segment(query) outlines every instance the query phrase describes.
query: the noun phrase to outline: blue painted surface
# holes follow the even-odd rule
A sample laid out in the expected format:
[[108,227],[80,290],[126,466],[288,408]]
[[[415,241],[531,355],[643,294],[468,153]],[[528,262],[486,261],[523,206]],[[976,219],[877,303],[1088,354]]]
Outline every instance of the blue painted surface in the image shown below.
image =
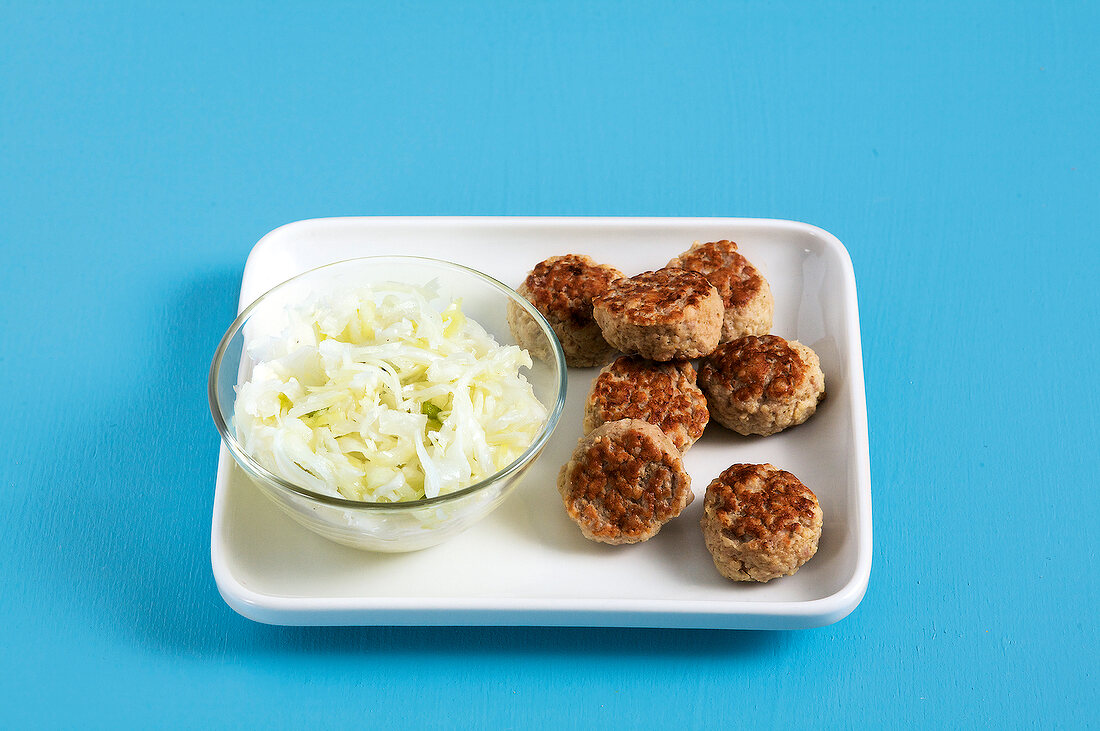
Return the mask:
[[[1070,726],[1097,723],[1097,361],[1100,170],[1099,6],[1093,3],[759,4],[540,3],[291,6],[0,4],[0,370],[8,404],[0,423],[0,582],[0,726],[144,725],[589,726],[636,727],[655,717],[678,726]],[[693,215],[776,217],[808,221],[835,233],[850,249],[860,290],[874,485],[876,560],[867,597],[853,615],[828,629],[783,633],[581,629],[281,628],[252,624],[221,603],[209,569],[208,541],[217,441],[205,401],[206,368],[220,334],[232,317],[246,253],[263,233],[292,219],[356,214]]]

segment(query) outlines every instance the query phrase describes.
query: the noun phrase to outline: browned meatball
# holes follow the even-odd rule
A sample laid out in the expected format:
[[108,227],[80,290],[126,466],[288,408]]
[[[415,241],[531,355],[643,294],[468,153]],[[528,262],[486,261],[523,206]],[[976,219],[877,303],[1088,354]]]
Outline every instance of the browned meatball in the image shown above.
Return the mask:
[[604,424],[581,439],[570,460],[559,472],[558,485],[567,514],[578,524],[585,538],[604,543],[617,544],[642,542],[657,534],[663,524],[677,516],[693,499],[690,477],[684,469],[679,451],[658,427],[641,420],[625,419]]
[[766,581],[783,576],[792,575],[816,553],[823,523],[823,513],[814,493],[789,472],[778,469],[771,465],[734,464],[709,484],[706,492],[701,522],[705,543],[719,572],[725,577],[738,581]]
[[721,346],[705,359],[700,369],[698,382],[706,396],[711,418],[738,433],[745,435],[771,435],[803,422],[815,413],[817,405],[824,395],[825,384],[818,357],[811,349],[796,341],[788,341],[776,335],[744,337]]
[[[592,300],[594,295],[605,290],[609,283],[624,276],[616,268],[595,263],[589,256],[571,254],[552,257],[536,265],[516,291],[530,302],[545,316],[558,338],[569,366],[586,367],[605,364],[614,354],[616,350],[608,344],[593,317]],[[507,317],[510,328],[519,345],[530,350],[535,357],[545,358],[549,354],[541,352],[538,324],[520,306],[509,302]]]
[[688,269],[702,273],[718,291],[723,301],[724,309],[721,342],[727,342],[746,335],[762,335],[768,333],[773,323],[774,300],[768,282],[760,273],[737,249],[737,244],[728,240],[703,243],[696,242],[689,250],[668,262],[668,267]]
[[717,346],[722,329],[723,305],[717,290],[699,273],[683,269],[662,269],[611,282],[603,293],[593,297],[594,315],[608,343],[626,353],[637,354],[656,361],[693,358],[708,354]]
[[607,422],[626,418],[643,420],[658,426],[683,454],[702,434],[709,418],[705,396],[696,384],[696,373],[689,361],[659,363],[632,356],[621,356],[603,369],[594,381],[586,403],[582,429],[587,433]]

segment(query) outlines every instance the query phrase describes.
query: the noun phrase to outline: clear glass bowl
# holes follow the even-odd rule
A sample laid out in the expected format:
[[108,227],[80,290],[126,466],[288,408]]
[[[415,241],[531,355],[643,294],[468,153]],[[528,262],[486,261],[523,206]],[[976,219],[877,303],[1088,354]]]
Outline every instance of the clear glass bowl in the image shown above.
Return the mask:
[[[566,394],[566,365],[560,345],[545,319],[523,298],[503,284],[475,270],[440,260],[400,256],[353,259],[317,268],[280,284],[260,297],[239,315],[222,339],[215,354],[209,377],[209,396],[212,415],[222,439],[235,461],[261,492],[303,526],[331,540],[363,550],[398,552],[417,550],[446,541],[491,513],[514,489],[545,446],[560,417]],[[249,379],[254,365],[244,346],[247,338],[277,333],[287,308],[306,302],[320,292],[332,292],[391,281],[420,286],[436,282],[443,305],[461,297],[464,314],[481,324],[500,344],[515,344],[505,316],[510,302],[526,311],[538,326],[540,343],[530,348],[534,366],[524,373],[549,414],[532,443],[517,460],[490,477],[457,492],[413,502],[393,503],[364,502],[323,495],[273,474],[245,452],[235,433],[233,417],[237,385]]]

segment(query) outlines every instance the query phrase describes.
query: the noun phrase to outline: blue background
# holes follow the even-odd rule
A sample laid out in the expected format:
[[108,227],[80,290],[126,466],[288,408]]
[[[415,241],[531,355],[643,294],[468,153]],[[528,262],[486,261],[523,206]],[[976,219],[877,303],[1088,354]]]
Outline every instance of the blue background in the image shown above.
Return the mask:
[[[2,4],[0,8],[0,378],[5,390],[0,442],[0,725],[155,724],[561,727],[607,724],[631,729],[655,718],[674,726],[1079,726],[1097,722],[1097,362],[1100,171],[1100,5],[1085,2],[859,3],[439,3],[292,5],[197,3],[152,10],[144,4]],[[507,628],[282,628],[252,624],[223,605],[210,572],[208,543],[218,442],[204,396],[208,360],[234,312],[245,258],[254,242],[277,225],[308,217],[361,214],[753,216],[805,220],[835,233],[850,250],[858,280],[867,379],[876,539],[870,588],[858,610],[835,626],[800,632]]]

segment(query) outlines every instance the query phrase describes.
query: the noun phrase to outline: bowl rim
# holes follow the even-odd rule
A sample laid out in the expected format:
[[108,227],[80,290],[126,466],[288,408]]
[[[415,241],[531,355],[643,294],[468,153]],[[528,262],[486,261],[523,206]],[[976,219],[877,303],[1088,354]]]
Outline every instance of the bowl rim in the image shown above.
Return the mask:
[[[208,378],[208,399],[212,417],[223,443],[229,450],[237,464],[252,476],[317,502],[346,509],[400,511],[442,505],[473,494],[517,472],[538,455],[554,431],[564,408],[568,381],[568,371],[563,350],[553,329],[542,313],[512,288],[483,272],[457,263],[437,258],[400,255],[380,255],[345,259],[309,269],[272,287],[260,295],[239,313],[220,340],[211,363]],[[318,493],[274,474],[250,456],[229,429],[222,415],[218,399],[218,376],[230,343],[256,308],[273,294],[321,270],[371,261],[435,265],[462,271],[474,275],[502,293],[532,316],[551,343],[551,353],[557,364],[558,381],[557,398],[538,434],[526,450],[508,465],[489,476],[460,490],[430,498],[401,502],[382,502],[360,501]]]

